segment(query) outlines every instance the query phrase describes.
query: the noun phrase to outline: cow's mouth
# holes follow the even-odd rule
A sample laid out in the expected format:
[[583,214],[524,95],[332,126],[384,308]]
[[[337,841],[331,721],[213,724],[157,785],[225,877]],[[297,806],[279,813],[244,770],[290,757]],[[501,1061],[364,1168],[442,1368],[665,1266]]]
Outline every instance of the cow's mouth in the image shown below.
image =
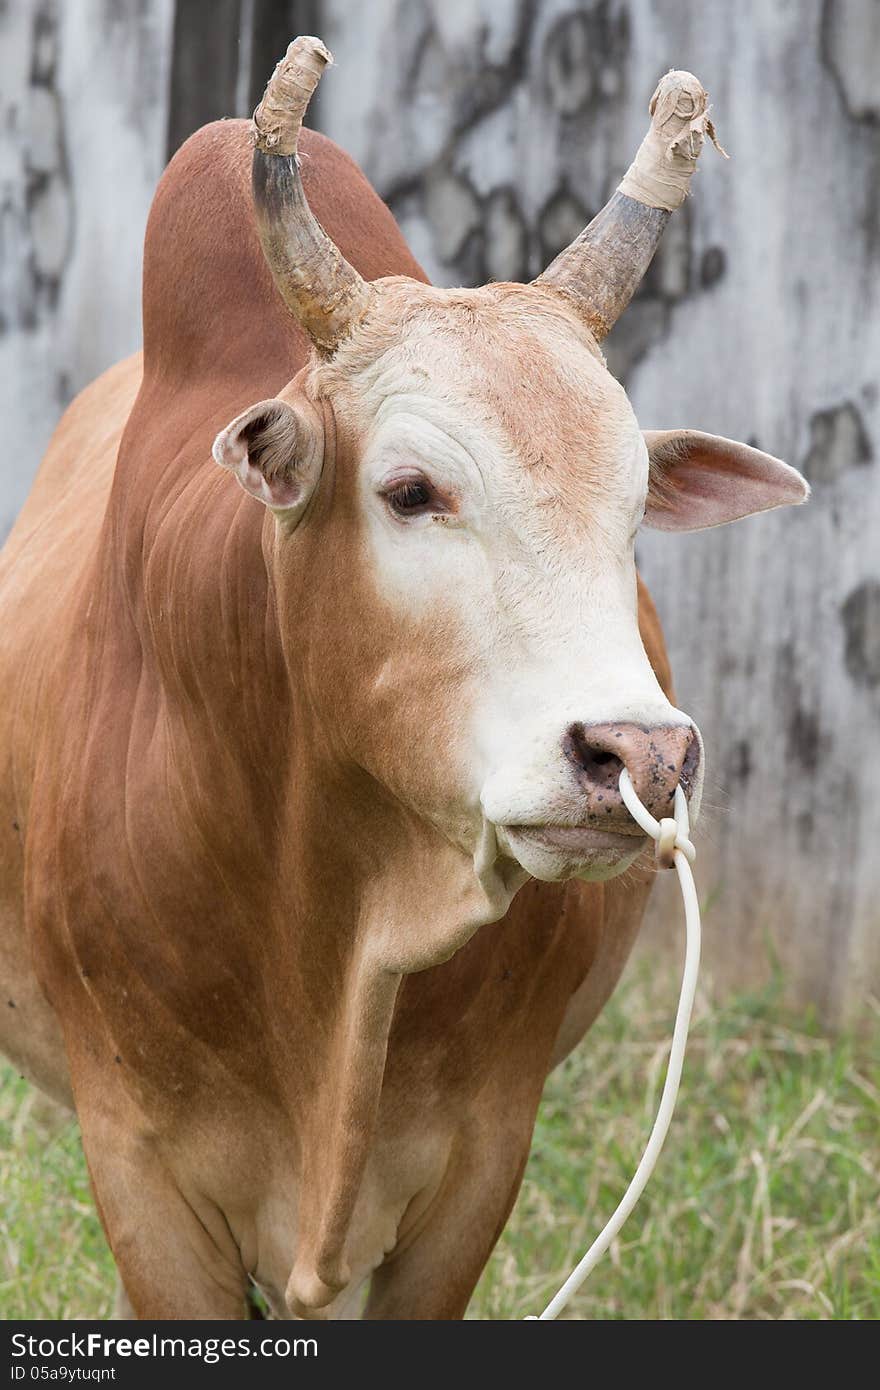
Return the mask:
[[518,862],[531,876],[547,881],[558,881],[574,877],[597,880],[610,878],[626,869],[648,844],[647,838],[634,823],[632,829],[610,831],[563,824],[544,823],[540,824],[515,824],[499,826],[497,832],[499,846],[504,854]]

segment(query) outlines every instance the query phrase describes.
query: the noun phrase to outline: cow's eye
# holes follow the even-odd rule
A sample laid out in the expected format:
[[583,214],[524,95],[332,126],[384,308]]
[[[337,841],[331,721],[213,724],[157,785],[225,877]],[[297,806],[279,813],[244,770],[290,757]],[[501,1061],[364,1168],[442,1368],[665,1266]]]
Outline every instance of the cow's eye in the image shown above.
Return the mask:
[[431,510],[443,510],[442,504],[428,480],[423,477],[411,477],[392,484],[384,490],[385,500],[393,512],[402,517],[409,517]]

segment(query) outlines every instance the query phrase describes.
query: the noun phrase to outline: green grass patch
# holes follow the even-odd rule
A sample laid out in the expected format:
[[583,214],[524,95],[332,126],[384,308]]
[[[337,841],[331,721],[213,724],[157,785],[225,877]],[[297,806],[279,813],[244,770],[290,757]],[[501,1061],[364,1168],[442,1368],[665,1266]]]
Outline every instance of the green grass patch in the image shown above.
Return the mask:
[[[566,1315],[602,1319],[875,1319],[880,1313],[880,1020],[860,1039],[824,1037],[812,1018],[783,1013],[772,993],[714,1003],[704,991],[698,1000],[679,1105],[659,1167],[639,1206]],[[642,1151],[662,1085],[676,983],[643,965],[619,991],[584,1044],[549,1080],[518,1205],[474,1296],[469,1317],[509,1319],[540,1311],[592,1240],[622,1194]],[[77,1128],[7,1068],[0,1073],[0,1318],[103,1318],[110,1314],[114,1285],[113,1268],[91,1200]]]
[[77,1126],[64,1111],[27,1084],[5,1064],[0,1071],[0,1315],[4,1319],[55,1319],[104,1318],[110,1315],[115,1287],[114,1267],[93,1202]]

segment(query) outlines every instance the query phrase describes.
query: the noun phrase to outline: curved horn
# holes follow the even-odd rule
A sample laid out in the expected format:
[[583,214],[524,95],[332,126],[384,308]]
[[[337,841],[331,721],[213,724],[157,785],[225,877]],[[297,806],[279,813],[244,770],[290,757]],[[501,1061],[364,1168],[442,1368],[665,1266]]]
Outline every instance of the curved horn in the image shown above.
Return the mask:
[[651,125],[635,159],[611,199],[570,246],[563,250],[534,283],[550,286],[572,300],[599,342],[606,336],[635,293],[650,264],[672,211],[687,198],[690,182],[706,133],[724,158],[708,113],[708,97],[698,79],[688,72],[672,70],[661,79],[650,102]]
[[297,146],[303,115],[325,67],[333,58],[317,37],[301,36],[291,43],[284,58],[278,63],[253,118],[254,152],[252,170],[252,185],[257,227],[263,252],[283,299],[321,352],[329,356],[365,313],[373,296],[371,287],[345,259],[310,210],[301,181]]

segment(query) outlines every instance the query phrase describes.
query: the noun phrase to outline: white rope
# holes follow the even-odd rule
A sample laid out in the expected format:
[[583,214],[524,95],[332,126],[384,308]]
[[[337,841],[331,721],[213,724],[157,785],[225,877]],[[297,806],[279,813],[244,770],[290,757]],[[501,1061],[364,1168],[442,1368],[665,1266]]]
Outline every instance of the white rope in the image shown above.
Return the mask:
[[619,778],[620,795],[634,819],[654,840],[658,865],[676,868],[685,909],[686,935],[685,963],[666,1076],[656,1118],[646,1147],[635,1174],[621,1201],[602,1231],[540,1316],[528,1320],[549,1320],[557,1318],[611,1244],[638,1201],[653,1172],[670,1125],[678,1093],[699,968],[701,928],[698,898],[690,866],[696,855],[689,837],[689,818],[686,798],[680,786],[675,790],[674,817],[658,822],[643,805],[636,794],[625,768]]

